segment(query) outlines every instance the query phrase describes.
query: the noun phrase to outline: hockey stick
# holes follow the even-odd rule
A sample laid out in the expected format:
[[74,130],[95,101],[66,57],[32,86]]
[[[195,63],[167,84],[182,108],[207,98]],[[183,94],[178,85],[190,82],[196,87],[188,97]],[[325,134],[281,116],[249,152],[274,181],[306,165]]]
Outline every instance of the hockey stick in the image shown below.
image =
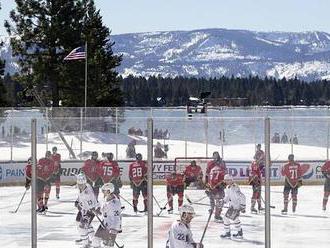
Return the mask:
[[186,195],[185,196],[187,200],[190,204],[194,204],[199,202],[206,198],[207,197],[209,197],[207,195],[200,198],[194,201],[191,201],[189,197]]
[[[190,205],[191,204],[199,205],[206,206],[211,206],[211,205],[206,203],[192,202],[191,199],[189,199],[188,195],[185,195],[186,198]],[[228,206],[224,206],[221,208],[228,208]]]
[[28,189],[26,189],[22,196],[22,197],[17,207],[14,211],[8,211],[11,213],[16,213],[18,210],[26,194],[27,190]]
[[[263,201],[264,205],[266,205],[265,202],[265,201],[262,196],[260,196],[262,201]],[[275,206],[271,205],[270,204],[270,208],[276,209],[275,208]]]
[[[134,210],[134,207],[130,202],[120,195],[119,196],[119,197],[129,204]],[[139,213],[144,213],[144,211],[142,211],[138,210]]]
[[212,211],[210,211],[208,219],[202,235],[200,242],[201,245],[203,240],[208,226],[212,215],[213,213],[213,208]]
[[[97,218],[101,225],[106,231],[107,229],[103,222],[97,214],[97,213],[94,212],[94,214]],[[124,245],[120,246],[115,240],[114,242],[118,248],[124,248]]]
[[157,216],[161,216],[159,215],[161,214],[163,210],[165,210],[168,203],[168,201],[167,201],[163,208],[159,208],[161,209],[159,213],[157,213]]
[[167,209],[166,208],[166,207],[167,203],[164,208],[161,207],[158,201],[154,195],[153,196],[153,197],[156,203],[160,209],[161,210]]

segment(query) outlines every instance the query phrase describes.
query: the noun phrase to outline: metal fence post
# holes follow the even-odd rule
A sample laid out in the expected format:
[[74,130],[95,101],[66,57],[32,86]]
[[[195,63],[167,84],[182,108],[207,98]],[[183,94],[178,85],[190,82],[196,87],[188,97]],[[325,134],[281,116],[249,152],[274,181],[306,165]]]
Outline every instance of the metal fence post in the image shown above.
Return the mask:
[[82,142],[83,138],[83,114],[84,116],[83,108],[80,108],[80,156],[79,158],[81,161],[82,157],[82,151],[83,149],[82,144],[83,140]]
[[147,176],[148,180],[148,186],[147,190],[148,194],[148,248],[153,248],[153,120],[152,118],[148,118],[147,123],[148,134],[147,145],[147,152],[148,172]]
[[37,225],[36,204],[37,204],[36,197],[36,174],[37,154],[37,148],[36,150],[37,142],[37,123],[36,119],[32,119],[31,124],[31,147],[32,167],[32,176],[31,181],[32,179],[31,186],[31,246],[32,248],[36,248],[37,246]]
[[264,130],[265,134],[265,156],[266,160],[265,177],[265,248],[270,248],[271,246],[271,230],[270,205],[270,119],[268,116],[265,120]]
[[205,134],[205,141],[206,145],[205,147],[206,151],[204,152],[206,152],[205,156],[208,157],[208,119],[206,118],[204,122]]
[[118,130],[119,132],[118,127],[118,108],[116,108],[115,111],[115,115],[116,115],[115,119],[116,123],[115,126],[116,124],[115,128],[116,130],[115,129],[116,135],[116,140],[115,138],[116,142],[116,160],[118,160]]

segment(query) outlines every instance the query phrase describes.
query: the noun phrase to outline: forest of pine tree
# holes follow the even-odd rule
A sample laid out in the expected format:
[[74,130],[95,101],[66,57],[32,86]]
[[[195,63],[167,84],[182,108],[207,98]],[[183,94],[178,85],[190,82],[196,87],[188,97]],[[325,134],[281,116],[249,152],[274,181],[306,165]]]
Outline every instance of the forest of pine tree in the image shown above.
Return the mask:
[[[177,77],[173,78],[153,77],[146,78],[129,76],[123,79],[123,91],[126,106],[179,106],[186,105],[187,101],[190,96],[199,97],[202,92],[211,92],[210,98],[246,98],[243,105],[270,105],[274,106],[289,105],[330,105],[330,82],[324,80],[322,81],[306,82],[295,79],[284,79],[277,80],[273,78],[267,78],[262,79],[257,76],[246,78],[226,78],[228,77],[206,79],[202,78],[193,78]],[[161,98],[165,100],[160,103],[157,99]]]

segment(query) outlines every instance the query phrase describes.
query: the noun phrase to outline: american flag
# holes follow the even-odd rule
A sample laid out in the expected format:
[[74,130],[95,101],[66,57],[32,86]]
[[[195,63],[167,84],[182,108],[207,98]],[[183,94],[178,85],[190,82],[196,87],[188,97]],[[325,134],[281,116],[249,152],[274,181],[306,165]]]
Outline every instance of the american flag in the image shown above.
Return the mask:
[[84,59],[86,58],[85,47],[83,46],[81,47],[79,47],[72,50],[64,59],[65,60],[75,60]]

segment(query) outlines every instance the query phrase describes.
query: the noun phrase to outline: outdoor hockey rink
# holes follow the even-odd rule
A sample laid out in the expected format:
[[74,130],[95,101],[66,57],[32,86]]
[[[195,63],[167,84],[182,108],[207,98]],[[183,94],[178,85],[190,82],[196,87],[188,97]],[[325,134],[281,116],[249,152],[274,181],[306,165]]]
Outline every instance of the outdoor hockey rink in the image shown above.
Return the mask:
[[[283,206],[282,193],[283,186],[271,186],[271,204],[276,208],[271,210],[271,228],[272,248],[308,248],[312,247],[323,248],[329,247],[330,241],[330,218],[329,203],[327,212],[321,211],[323,192],[323,185],[317,186],[303,186],[299,188],[297,214],[290,213],[291,203],[289,203],[289,212],[287,216],[283,216],[280,212]],[[74,203],[77,193],[75,186],[61,186],[61,200],[55,200],[55,187],[53,186],[49,202],[49,211],[46,216],[38,216],[38,247],[49,248],[54,247],[58,248],[81,247],[73,242],[79,238],[75,222],[76,209]],[[0,222],[1,248],[31,247],[30,189],[17,213],[9,212],[15,210],[25,189],[21,187],[0,187]],[[250,213],[251,186],[242,186],[242,191],[247,195],[247,212],[240,216],[245,239],[237,240],[220,239],[219,235],[223,232],[223,224],[215,223],[212,218],[203,241],[204,247],[242,247],[246,248],[257,247],[264,247],[264,214],[255,215]],[[131,206],[122,200],[122,205],[124,206],[122,227],[123,231],[117,238],[117,243],[128,248],[139,247],[147,247],[147,216],[142,213],[135,214]],[[165,247],[167,232],[171,224],[179,217],[177,209],[177,195],[174,199],[174,214],[169,215],[165,209],[160,216],[156,215],[160,210],[154,201],[154,247],[161,248]],[[208,217],[208,206],[194,205],[196,215],[191,224],[195,241],[199,242]],[[154,186],[154,195],[162,206],[167,202],[165,186]],[[186,190],[185,192],[193,201],[205,196],[204,190]],[[131,202],[132,196],[130,186],[124,186],[121,191],[121,195]],[[95,230],[98,226],[98,221],[95,217],[93,224]],[[139,209],[142,210],[142,199],[140,195]],[[201,203],[209,203],[206,197]],[[102,201],[102,193],[98,199]]]

